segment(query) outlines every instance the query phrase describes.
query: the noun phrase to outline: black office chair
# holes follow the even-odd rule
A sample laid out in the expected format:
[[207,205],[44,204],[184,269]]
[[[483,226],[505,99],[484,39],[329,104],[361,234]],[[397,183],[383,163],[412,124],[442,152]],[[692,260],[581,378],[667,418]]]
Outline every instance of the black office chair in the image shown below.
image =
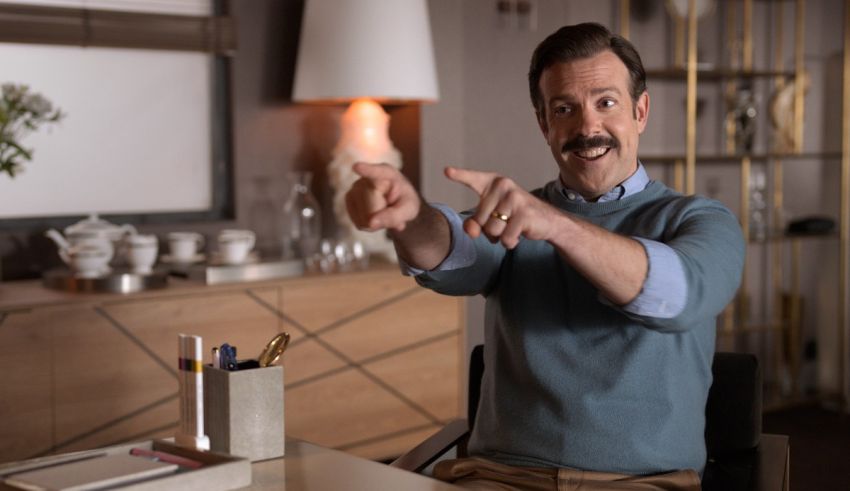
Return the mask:
[[[788,436],[761,434],[762,410],[762,389],[761,372],[755,355],[739,353],[716,353],[712,364],[713,380],[706,407],[706,442],[708,458],[702,482],[703,490],[741,491],[746,490],[769,491],[789,491],[789,441]],[[476,413],[480,394],[480,383],[484,368],[483,345],[478,345],[473,350],[470,361],[468,418],[455,420],[389,465],[415,472],[421,472],[454,448],[458,456],[465,456],[465,444]]]

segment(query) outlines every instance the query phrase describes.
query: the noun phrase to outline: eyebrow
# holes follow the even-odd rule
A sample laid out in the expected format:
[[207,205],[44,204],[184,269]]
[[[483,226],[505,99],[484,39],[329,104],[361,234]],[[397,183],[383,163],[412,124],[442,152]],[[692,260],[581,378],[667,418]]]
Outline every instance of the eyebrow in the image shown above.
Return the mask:
[[[604,87],[594,88],[590,90],[590,94],[594,96],[610,92],[621,96],[621,91],[615,86],[610,86],[608,87]],[[551,104],[561,102],[571,102],[575,99],[571,96],[567,95],[560,95],[552,98],[549,102]]]
[[614,86],[610,86],[612,87],[607,87],[595,88],[590,91],[592,95],[596,95],[607,92],[611,92],[615,93],[619,95],[620,94],[620,90],[616,87]]

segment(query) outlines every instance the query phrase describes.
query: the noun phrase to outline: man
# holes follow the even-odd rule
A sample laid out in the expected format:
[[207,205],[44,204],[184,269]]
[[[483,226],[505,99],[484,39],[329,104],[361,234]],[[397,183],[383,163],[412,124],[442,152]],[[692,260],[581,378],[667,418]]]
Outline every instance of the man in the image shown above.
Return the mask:
[[563,27],[538,45],[531,62],[529,85],[538,123],[559,169],[559,178],[528,194],[508,178],[484,172],[447,167],[445,176],[472,189],[480,198],[478,206],[464,218],[442,205],[428,206],[398,172],[388,166],[356,165],[360,176],[346,198],[353,222],[365,230],[389,229],[399,254],[419,283],[444,294],[486,296],[485,363],[480,404],[469,444],[470,458],[444,462],[435,470],[437,477],[470,487],[506,489],[664,489],[699,489],[699,474],[705,466],[704,415],[715,343],[715,318],[737,290],[743,266],[744,244],[736,218],[717,201],[682,196],[649,178],[637,158],[638,140],[646,125],[650,106],[641,59],[631,44],[596,23]]

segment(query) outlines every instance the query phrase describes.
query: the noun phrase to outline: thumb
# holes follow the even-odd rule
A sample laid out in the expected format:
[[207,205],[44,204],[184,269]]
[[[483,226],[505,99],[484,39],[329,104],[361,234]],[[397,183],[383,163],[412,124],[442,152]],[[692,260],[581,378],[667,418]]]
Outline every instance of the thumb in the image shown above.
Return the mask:
[[372,164],[361,162],[356,162],[352,168],[355,173],[363,177],[371,179],[390,179],[400,174],[398,170],[391,166],[386,164]]

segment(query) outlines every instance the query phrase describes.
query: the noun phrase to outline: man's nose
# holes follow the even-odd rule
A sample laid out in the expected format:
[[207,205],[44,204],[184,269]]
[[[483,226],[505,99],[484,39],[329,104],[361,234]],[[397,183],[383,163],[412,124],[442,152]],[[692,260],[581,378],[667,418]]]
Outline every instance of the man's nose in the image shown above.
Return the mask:
[[582,108],[579,120],[580,125],[579,130],[580,134],[587,136],[591,136],[601,132],[601,117],[597,112],[589,108]]

